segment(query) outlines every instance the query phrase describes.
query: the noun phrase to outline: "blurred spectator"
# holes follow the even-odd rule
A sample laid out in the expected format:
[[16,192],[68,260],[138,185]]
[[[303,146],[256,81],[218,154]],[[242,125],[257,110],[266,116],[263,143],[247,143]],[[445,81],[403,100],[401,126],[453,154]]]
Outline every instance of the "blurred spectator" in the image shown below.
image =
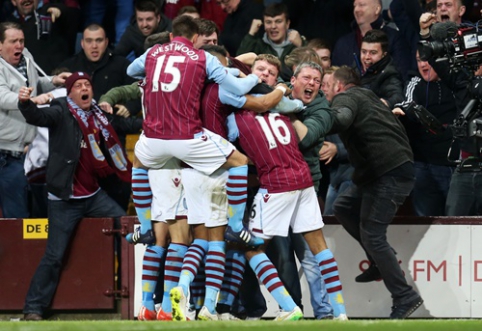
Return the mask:
[[140,0],[135,3],[135,17],[136,21],[129,25],[126,29],[119,42],[114,49],[114,54],[126,57],[133,51],[135,59],[144,53],[144,42],[146,37],[155,33],[172,30],[172,24],[171,20],[161,13],[159,7],[151,0]]
[[198,37],[194,44],[194,48],[200,49],[204,45],[217,45],[218,41],[219,31],[216,25],[213,21],[201,18],[195,20],[199,28],[199,32]]
[[385,24],[381,15],[381,5],[380,0],[355,0],[353,9],[355,20],[352,24],[353,31],[342,37],[336,42],[332,55],[332,63],[335,65],[345,65],[352,66],[357,57],[359,59],[362,38],[369,30],[376,29],[383,30],[387,35],[389,39],[389,44],[388,51],[391,55],[398,70],[406,78],[408,70],[416,68],[411,68],[410,53],[408,45],[404,38],[394,29],[389,27]]
[[187,15],[192,17],[195,19],[201,18],[200,17],[200,15],[196,7],[192,6],[183,6],[178,12],[178,16],[185,15]]
[[[60,67],[65,67],[72,71],[83,71],[90,75],[93,82],[93,88],[94,98],[97,100],[110,89],[119,86],[132,84],[135,80],[126,74],[129,61],[125,58],[118,55],[114,55],[107,49],[108,45],[108,40],[102,27],[96,24],[93,24],[85,28],[81,44],[83,50],[71,58],[62,63]],[[101,186],[121,207],[127,210],[130,197],[130,184],[119,180],[114,175],[101,180]],[[121,105],[115,105],[117,115],[125,115],[126,117],[137,114],[141,108],[140,102],[137,100]],[[118,131],[117,133],[122,144],[125,145],[125,135],[128,133],[138,133],[133,122],[134,128],[128,132],[124,131]],[[131,121],[136,122],[135,117]]]
[[200,0],[201,7],[200,10],[200,17],[211,20],[215,22],[221,32],[223,29],[224,22],[227,16],[227,14],[217,2],[216,0]]
[[326,69],[331,67],[331,50],[328,44],[323,40],[319,38],[315,38],[310,40],[306,46],[313,49],[318,55],[321,61],[321,65],[323,69]]
[[[180,15],[182,15],[181,10],[183,10],[183,8],[190,7],[196,8],[195,6],[198,1],[196,0],[169,0],[164,3],[163,12],[166,17],[171,20]],[[192,17],[195,18],[197,17]]]
[[[228,14],[224,23],[223,29],[220,36],[220,44],[224,45],[231,56],[237,55],[237,50],[240,45],[243,38],[249,32],[253,19],[257,19],[261,20],[263,16],[263,5],[253,0],[216,0],[220,7]],[[258,34],[262,35],[261,30]]]
[[[300,47],[306,42],[302,36],[295,30],[289,29],[290,23],[288,9],[284,4],[274,4],[265,8],[262,21],[258,19],[253,19],[249,31],[242,40],[237,52],[238,55],[250,52],[258,54],[271,54],[277,56],[280,60],[283,66],[285,66],[284,61],[285,56],[291,53],[296,47]],[[261,36],[257,33],[263,24],[265,33]],[[288,81],[292,76],[282,76],[282,80]],[[287,71],[282,69],[282,72]]]
[[482,7],[482,1],[480,0],[474,0],[472,1],[464,1],[464,5],[466,6],[466,10],[463,17],[465,19],[472,22],[476,22],[480,19]]
[[350,24],[354,20],[353,11],[353,0],[325,0],[321,1],[305,0],[282,0],[288,6],[291,22],[291,26],[308,39],[319,38],[327,42],[330,49],[333,49],[336,41],[342,36],[351,31]]
[[381,30],[370,30],[365,35],[362,40],[360,55],[361,68],[357,68],[361,71],[361,86],[372,90],[391,110],[397,102],[398,103],[403,100],[403,83],[400,75],[394,64],[392,59],[388,52],[388,36]]
[[[405,126],[414,155],[415,167],[415,184],[411,194],[414,212],[418,216],[444,216],[446,202],[452,175],[455,168],[454,162],[450,162],[447,157],[452,144],[453,135],[451,130],[446,130],[437,133],[431,132],[418,119],[412,107],[406,108],[412,102],[424,107],[439,121],[446,126],[452,123],[456,117],[457,109],[454,95],[451,90],[438,76],[429,63],[420,59],[417,55],[419,74],[411,79],[408,83],[405,90],[405,100],[403,104],[406,116],[401,117],[401,121]],[[458,156],[459,150],[454,145],[453,153]]]
[[305,62],[314,62],[322,66],[322,63],[318,55],[312,48],[305,46],[295,48],[292,52],[285,57],[284,62],[285,66],[282,67],[282,71],[281,76],[284,77],[288,77],[286,81],[290,80],[296,68],[300,63]]
[[[421,5],[419,0],[392,0],[389,7],[389,17],[396,25],[400,33],[405,39],[410,47],[411,59],[411,67],[415,67],[417,44],[420,39],[419,28],[419,19],[422,13],[425,11]],[[432,0],[432,4],[436,2],[436,0]]]
[[[115,30],[115,45],[119,42],[126,29],[129,25],[134,10],[133,0],[115,0],[115,5],[114,10],[115,16],[114,20]],[[102,25],[106,19],[106,15],[110,9],[110,0],[86,0],[83,4],[82,8],[84,12],[84,27],[94,23]]]
[[29,216],[27,204],[27,179],[24,172],[24,153],[26,146],[32,142],[36,134],[36,128],[26,122],[18,108],[18,93],[21,87],[27,86],[31,88],[32,102],[39,104],[48,103],[52,96],[47,92],[64,83],[65,75],[39,77],[38,65],[34,61],[33,57],[24,46],[24,34],[20,25],[12,22],[0,23],[0,164],[0,204],[4,218],[25,218]]
[[36,0],[11,0],[15,7],[6,20],[19,23],[22,27],[25,37],[25,45],[35,58],[38,65],[46,72],[50,73],[54,69],[64,60],[74,52],[74,47],[75,35],[77,31],[79,22],[78,17],[68,10],[66,6],[60,3],[51,4]]

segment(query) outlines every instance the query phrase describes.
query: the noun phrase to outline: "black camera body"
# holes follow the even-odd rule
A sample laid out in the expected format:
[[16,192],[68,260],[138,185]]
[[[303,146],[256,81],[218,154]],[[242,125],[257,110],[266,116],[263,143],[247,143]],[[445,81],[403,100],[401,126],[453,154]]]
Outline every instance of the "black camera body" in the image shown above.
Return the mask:
[[432,26],[431,31],[432,41],[420,41],[418,47],[420,58],[425,61],[433,58],[437,61],[447,61],[452,69],[457,69],[462,67],[474,69],[482,63],[482,29],[478,29],[478,25],[471,25],[463,24],[459,26],[452,22],[446,22],[442,23],[437,23]]

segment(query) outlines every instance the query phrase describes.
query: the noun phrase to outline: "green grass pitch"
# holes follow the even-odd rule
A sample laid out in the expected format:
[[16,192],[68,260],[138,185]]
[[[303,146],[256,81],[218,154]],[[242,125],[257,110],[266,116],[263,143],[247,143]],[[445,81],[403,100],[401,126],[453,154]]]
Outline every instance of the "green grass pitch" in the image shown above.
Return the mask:
[[373,331],[412,331],[416,330],[451,331],[459,331],[482,330],[482,320],[411,320],[401,321],[379,320],[352,320],[347,322],[306,320],[294,322],[277,322],[264,320],[262,321],[255,321],[203,322],[199,321],[187,322],[166,322],[154,321],[150,322],[128,321],[53,321],[31,322],[0,322],[0,331],[7,331],[13,330],[18,331],[96,331],[100,330],[125,331],[139,331],[162,330],[169,331],[173,330],[206,331],[245,331],[341,331]]

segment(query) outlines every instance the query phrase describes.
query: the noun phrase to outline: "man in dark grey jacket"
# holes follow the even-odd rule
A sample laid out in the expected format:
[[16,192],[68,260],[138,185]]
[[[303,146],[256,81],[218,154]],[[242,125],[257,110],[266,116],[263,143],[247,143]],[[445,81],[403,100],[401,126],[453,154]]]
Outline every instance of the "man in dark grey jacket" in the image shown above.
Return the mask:
[[387,229],[398,209],[413,188],[414,182],[413,155],[404,128],[398,120],[377,96],[371,91],[360,87],[359,77],[352,68],[342,67],[332,74],[332,87],[327,96],[331,103],[335,120],[332,131],[338,132],[347,150],[350,161],[354,168],[353,185],[339,195],[333,206],[335,216],[351,236],[360,242],[370,259],[377,265],[384,282],[392,296],[393,304],[390,319],[405,319],[424,303],[420,296],[407,282],[393,250],[386,239]]

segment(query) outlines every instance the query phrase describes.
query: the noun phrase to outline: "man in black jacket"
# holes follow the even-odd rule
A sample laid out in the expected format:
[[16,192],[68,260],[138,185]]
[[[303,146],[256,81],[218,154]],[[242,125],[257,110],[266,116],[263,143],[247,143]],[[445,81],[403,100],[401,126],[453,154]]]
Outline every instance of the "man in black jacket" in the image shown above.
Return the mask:
[[[129,181],[131,176],[131,167],[115,133],[114,126],[118,124],[122,126],[133,124],[130,120],[118,116],[104,115],[93,99],[93,91],[90,78],[85,72],[75,72],[65,82],[68,97],[55,99],[49,108],[39,108],[29,99],[32,88],[22,87],[19,92],[19,108],[28,124],[49,127],[49,154],[46,177],[49,196],[49,234],[45,253],[31,282],[24,308],[25,320],[41,320],[53,297],[58,283],[62,265],[62,260],[76,226],[85,217],[119,217],[125,215],[125,211],[109,197],[99,186],[98,178],[115,172],[122,180]],[[141,125],[137,123],[139,130]]]
[[[99,25],[95,24],[91,24],[84,29],[81,44],[83,50],[76,55],[62,63],[60,67],[65,68],[72,72],[81,71],[88,73],[92,77],[93,85],[93,96],[95,100],[99,100],[101,96],[111,89],[115,87],[131,84],[136,80],[127,75],[126,71],[129,64],[128,60],[121,56],[112,54],[107,48],[108,44],[108,39],[103,28]],[[131,191],[129,184],[118,180],[116,176],[112,176],[101,180],[101,186],[123,209],[127,210]],[[126,117],[137,114],[141,107],[139,100],[129,102],[124,105],[115,105],[116,115],[121,115]],[[125,134],[135,132],[116,131],[123,146],[125,142]]]
[[130,24],[126,29],[119,42],[114,49],[114,54],[126,57],[132,52],[134,52],[134,58],[141,56],[144,52],[144,42],[147,37],[153,34],[165,31],[172,31],[172,21],[162,13],[156,3],[152,0],[141,0],[135,2],[135,21]]
[[[81,71],[88,73],[92,77],[93,85],[94,100],[99,100],[101,96],[111,89],[119,86],[132,84],[136,80],[127,75],[126,71],[129,64],[128,60],[121,56],[115,55],[107,49],[109,42],[103,27],[95,23],[86,27],[83,32],[83,37],[81,41],[82,51],[60,64],[59,68],[65,68],[72,72]],[[117,105],[118,112],[130,114],[137,114],[140,110],[140,102],[127,103],[125,106]]]
[[360,87],[359,78],[352,68],[342,67],[335,71],[331,79],[332,92],[326,94],[331,102],[335,121],[332,131],[338,133],[347,150],[354,171],[351,186],[338,196],[333,207],[335,216],[351,236],[359,242],[369,257],[378,267],[386,287],[392,295],[393,305],[390,319],[405,319],[424,303],[420,296],[407,282],[393,250],[387,241],[387,229],[398,209],[413,188],[414,182],[413,155],[403,126],[377,96],[369,90]]
[[392,58],[388,52],[389,39],[386,33],[381,30],[374,29],[367,32],[363,38],[360,53],[360,70],[362,74],[361,79],[361,86],[373,91],[389,108],[393,108],[395,104],[403,101],[403,84],[401,75],[396,68]]

